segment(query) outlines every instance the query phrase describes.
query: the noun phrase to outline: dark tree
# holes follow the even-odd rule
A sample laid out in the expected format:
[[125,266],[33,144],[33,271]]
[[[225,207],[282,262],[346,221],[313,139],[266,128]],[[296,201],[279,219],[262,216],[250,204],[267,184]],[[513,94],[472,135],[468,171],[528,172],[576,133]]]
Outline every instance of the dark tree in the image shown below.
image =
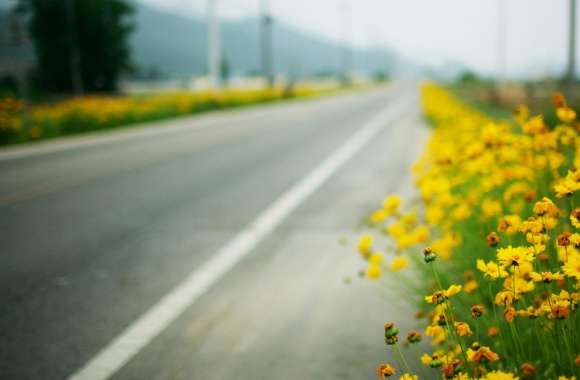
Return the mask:
[[44,88],[51,91],[79,93],[101,91],[115,91],[121,74],[130,68],[130,52],[127,39],[133,29],[132,18],[133,8],[127,0],[20,0],[19,8],[30,16],[30,30],[35,46],[38,63],[39,84]]

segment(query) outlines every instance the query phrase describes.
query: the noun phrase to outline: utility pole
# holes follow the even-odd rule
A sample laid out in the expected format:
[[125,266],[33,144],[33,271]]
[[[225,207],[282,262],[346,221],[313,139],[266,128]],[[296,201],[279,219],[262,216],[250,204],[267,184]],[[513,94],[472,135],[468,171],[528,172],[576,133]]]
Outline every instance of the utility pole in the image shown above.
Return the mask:
[[270,10],[270,0],[261,0],[261,17],[260,34],[261,56],[261,62],[262,74],[270,88],[274,83],[273,60],[273,40],[272,29],[273,19]]
[[74,0],[68,0],[65,5],[66,7],[69,39],[70,50],[70,54],[69,58],[71,67],[71,82],[73,91],[76,96],[81,96],[84,92],[84,88],[82,79],[81,64],[81,59],[78,44],[76,29],[76,16]]
[[342,35],[342,42],[340,56],[341,74],[341,78],[344,85],[348,85],[350,82],[350,76],[352,68],[352,54],[350,44],[350,35],[352,23],[350,9],[346,1],[343,1],[340,6],[339,10]]
[[569,0],[569,32],[568,61],[566,77],[566,89],[567,95],[570,99],[573,95],[573,88],[575,79],[576,51],[576,0]]
[[210,81],[210,85],[212,88],[216,88],[220,87],[220,77],[221,51],[220,42],[219,25],[217,7],[217,0],[208,0],[207,28],[208,44],[208,72]]

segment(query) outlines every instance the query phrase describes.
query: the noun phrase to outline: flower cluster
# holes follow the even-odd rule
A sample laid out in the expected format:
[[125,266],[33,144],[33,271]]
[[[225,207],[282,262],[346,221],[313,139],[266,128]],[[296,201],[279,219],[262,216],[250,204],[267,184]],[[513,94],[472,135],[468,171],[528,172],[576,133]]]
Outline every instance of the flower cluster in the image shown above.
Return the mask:
[[42,139],[114,127],[190,114],[206,110],[237,106],[277,100],[290,96],[303,98],[319,95],[323,93],[335,91],[337,87],[329,84],[314,84],[302,83],[294,86],[290,95],[287,88],[280,86],[269,88],[231,88],[219,90],[204,90],[192,92],[186,91],[130,96],[86,96],[65,100],[52,104],[32,106],[24,113],[19,101],[8,97],[0,100],[0,145],[3,144]]
[[[422,281],[425,293],[421,294],[421,315],[426,317],[424,335],[430,337],[435,350],[421,355],[425,378],[466,379],[573,379],[580,371],[580,224],[580,125],[576,120],[576,114],[559,94],[553,98],[559,125],[547,125],[542,116],[532,116],[524,105],[517,109],[513,120],[495,120],[461,102],[445,89],[433,84],[423,86],[423,111],[435,127],[425,151],[413,168],[420,200],[406,212],[399,196],[390,196],[369,216],[369,223],[378,233],[365,235],[359,242],[359,251],[368,264],[366,276],[378,280],[388,269],[395,273],[412,261],[429,281]],[[389,263],[377,247],[383,247],[395,254]],[[380,377],[391,376],[396,370],[388,371],[379,372]]]

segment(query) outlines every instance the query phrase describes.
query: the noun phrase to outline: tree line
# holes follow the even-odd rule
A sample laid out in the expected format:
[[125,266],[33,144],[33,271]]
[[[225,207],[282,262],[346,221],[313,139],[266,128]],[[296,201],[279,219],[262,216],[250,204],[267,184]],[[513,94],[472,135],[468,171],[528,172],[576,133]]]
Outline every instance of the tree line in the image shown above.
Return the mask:
[[133,18],[134,8],[127,0],[18,0],[17,10],[24,18],[34,45],[37,65],[35,75],[36,85],[46,91],[79,95],[88,92],[116,92],[120,76],[132,68],[128,38],[135,27]]

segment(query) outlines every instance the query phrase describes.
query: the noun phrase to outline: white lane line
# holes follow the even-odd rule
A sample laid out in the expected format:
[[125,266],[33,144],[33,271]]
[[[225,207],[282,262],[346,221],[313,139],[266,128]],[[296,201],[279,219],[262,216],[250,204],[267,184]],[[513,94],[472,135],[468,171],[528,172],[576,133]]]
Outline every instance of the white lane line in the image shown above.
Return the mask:
[[104,380],[109,378],[126,364],[179,316],[203,294],[246,256],[299,205],[314,192],[342,166],[360,150],[390,122],[394,120],[410,103],[410,98],[398,101],[377,115],[350,137],[343,145],[298,183],[284,193],[266,209],[249,225],[224,246],[210,259],[199,268],[191,273],[183,282],[167,294],[119,335],[115,338],[84,366],[68,378],[72,380]]

